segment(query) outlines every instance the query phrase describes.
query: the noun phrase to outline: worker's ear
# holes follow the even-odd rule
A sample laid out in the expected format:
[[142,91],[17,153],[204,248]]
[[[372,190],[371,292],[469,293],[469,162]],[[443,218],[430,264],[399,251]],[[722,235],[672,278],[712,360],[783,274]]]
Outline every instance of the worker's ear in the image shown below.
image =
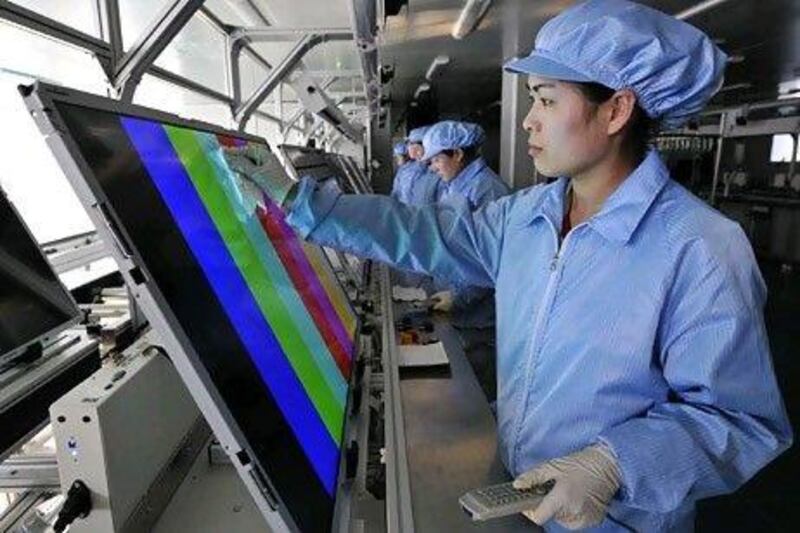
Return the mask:
[[620,132],[631,119],[636,105],[636,97],[632,90],[627,89],[623,89],[614,93],[611,98],[602,104],[608,121],[607,132],[610,135],[614,135]]
[[464,161],[465,157],[465,152],[461,149],[459,148],[454,150],[453,157],[456,162],[460,163]]

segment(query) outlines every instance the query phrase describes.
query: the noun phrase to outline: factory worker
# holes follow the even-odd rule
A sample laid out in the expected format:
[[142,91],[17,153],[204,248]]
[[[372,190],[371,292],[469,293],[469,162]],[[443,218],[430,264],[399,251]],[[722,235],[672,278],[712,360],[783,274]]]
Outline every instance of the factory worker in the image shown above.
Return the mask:
[[424,156],[422,161],[427,161],[431,170],[436,173],[443,182],[439,188],[438,202],[460,195],[467,200],[473,210],[510,192],[508,186],[489,168],[479,149],[485,140],[485,133],[482,127],[473,123],[454,121],[442,121],[431,127],[426,133],[423,139]]
[[395,168],[398,169],[402,166],[409,161],[407,146],[405,142],[397,142],[393,147],[393,152],[395,164]]
[[[479,149],[485,140],[485,133],[482,127],[472,123],[456,121],[442,121],[431,127],[425,134],[423,141],[424,154],[423,159],[441,180],[438,190],[437,201],[446,202],[455,198],[462,198],[474,210],[509,193],[509,187],[489,168]],[[434,310],[453,313],[456,325],[474,328],[488,328],[494,325],[494,313],[493,296],[491,290],[465,287],[454,287],[442,280],[437,280],[433,283],[435,292],[432,297]]]
[[458,281],[496,289],[498,356],[498,433],[504,463],[520,488],[554,479],[554,488],[527,517],[551,530],[591,528],[596,531],[691,531],[696,500],[734,491],[792,443],[791,429],[775,378],[763,316],[766,290],[751,248],[741,229],[672,180],[658,154],[646,145],[646,131],[653,126],[675,129],[701,110],[721,84],[726,57],[704,33],[686,23],[642,5],[622,0],[603,0],[576,4],[549,21],[539,32],[531,55],[510,62],[505,69],[527,77],[532,106],[523,123],[537,171],[558,180],[512,194],[472,212],[466,202],[416,207],[402,205],[389,198],[343,195],[330,186],[305,179],[290,191],[289,222],[309,240]]
[[394,179],[391,197],[408,204],[415,205],[422,205],[436,201],[437,189],[439,182],[435,175],[429,172],[427,164],[422,162],[424,151],[423,144],[423,138],[429,127],[419,127],[411,130],[407,138],[407,152],[410,160],[399,168]]

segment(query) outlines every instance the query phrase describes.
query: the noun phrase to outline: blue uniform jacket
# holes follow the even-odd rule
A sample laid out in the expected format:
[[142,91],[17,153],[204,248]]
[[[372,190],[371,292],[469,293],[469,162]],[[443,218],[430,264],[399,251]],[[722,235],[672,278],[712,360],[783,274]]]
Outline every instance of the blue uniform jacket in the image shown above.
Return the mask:
[[473,212],[464,201],[420,207],[405,206],[386,197],[348,196],[304,179],[288,217],[302,236],[316,242],[469,285],[496,287],[498,354],[498,426],[501,454],[510,473],[515,476],[546,460],[568,454],[597,442],[605,442],[617,456],[623,485],[609,508],[609,516],[596,530],[617,530],[617,520],[638,531],[691,530],[695,500],[733,491],[789,446],[793,437],[773,371],[763,316],[766,290],[751,248],[741,229],[672,180],[657,153],[652,152],[616,190],[597,214],[573,228],[561,243],[559,237],[568,178],[501,198]]
[[414,205],[422,205],[436,201],[438,195],[439,179],[434,173],[430,172],[426,164],[416,161],[409,161],[399,167],[395,176],[392,189],[390,196],[404,203]]

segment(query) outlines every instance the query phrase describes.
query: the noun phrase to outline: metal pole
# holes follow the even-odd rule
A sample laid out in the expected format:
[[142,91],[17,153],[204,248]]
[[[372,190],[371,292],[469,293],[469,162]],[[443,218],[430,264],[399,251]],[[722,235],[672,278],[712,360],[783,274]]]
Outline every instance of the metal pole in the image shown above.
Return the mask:
[[110,45],[112,65],[114,70],[117,64],[124,55],[118,0],[97,0],[97,7],[102,37],[108,41]]
[[229,52],[228,66],[232,92],[234,107],[238,107],[241,103],[242,99],[241,88],[241,82],[240,59],[242,49],[245,45],[245,41],[238,39],[234,39],[229,35],[227,40],[229,44],[228,48]]
[[716,194],[719,178],[725,130],[727,119],[727,113],[721,115],[720,119],[719,136],[717,140],[717,151],[715,157],[715,162],[710,201],[711,206],[715,206]]
[[798,156],[798,144],[800,140],[798,132],[792,135],[793,147],[790,158],[790,162],[786,184],[786,185],[790,187],[794,174],[797,160]]

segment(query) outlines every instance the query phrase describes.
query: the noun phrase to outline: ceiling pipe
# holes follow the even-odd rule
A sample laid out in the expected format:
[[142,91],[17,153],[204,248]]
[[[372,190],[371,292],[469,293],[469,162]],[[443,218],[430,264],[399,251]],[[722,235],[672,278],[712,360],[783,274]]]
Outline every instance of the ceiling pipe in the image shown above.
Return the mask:
[[461,40],[475,30],[491,6],[492,0],[467,0],[457,20],[452,29],[451,35],[455,39]]
[[694,6],[686,9],[674,15],[678,20],[685,20],[705,12],[727,2],[729,0],[706,0]]

